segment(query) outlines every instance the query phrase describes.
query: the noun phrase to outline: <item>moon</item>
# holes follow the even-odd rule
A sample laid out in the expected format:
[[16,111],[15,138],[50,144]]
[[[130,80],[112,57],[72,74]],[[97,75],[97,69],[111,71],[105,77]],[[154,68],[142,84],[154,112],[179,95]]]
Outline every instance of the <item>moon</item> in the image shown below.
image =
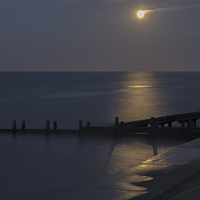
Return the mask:
[[137,16],[140,18],[143,18],[145,13],[143,13],[145,12],[141,10],[137,12]]

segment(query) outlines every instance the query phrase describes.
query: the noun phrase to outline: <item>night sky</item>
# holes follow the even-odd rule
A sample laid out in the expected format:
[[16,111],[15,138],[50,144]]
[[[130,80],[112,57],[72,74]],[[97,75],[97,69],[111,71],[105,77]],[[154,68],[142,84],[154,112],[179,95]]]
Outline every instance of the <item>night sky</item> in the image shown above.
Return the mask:
[[[199,0],[91,0],[0,0],[0,71],[90,71],[198,71],[200,67],[200,4]],[[136,16],[138,10],[142,10],[146,13],[141,19]]]

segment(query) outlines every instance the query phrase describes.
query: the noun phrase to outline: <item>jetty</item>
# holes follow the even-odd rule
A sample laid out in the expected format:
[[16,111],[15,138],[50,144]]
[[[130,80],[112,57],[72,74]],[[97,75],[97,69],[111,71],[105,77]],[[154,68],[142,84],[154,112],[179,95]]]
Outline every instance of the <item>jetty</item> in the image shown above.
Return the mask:
[[[16,120],[12,120],[12,128],[10,129],[1,129],[0,127],[0,132],[33,132],[60,133],[79,133],[99,131],[107,131],[116,133],[117,131],[122,133],[123,132],[129,131],[134,132],[140,132],[142,131],[147,133],[154,132],[158,130],[179,130],[183,131],[194,130],[199,130],[200,132],[200,127],[197,127],[197,120],[200,119],[200,112],[190,112],[192,113],[187,113],[181,114],[171,115],[160,117],[154,118],[156,117],[152,117],[149,119],[140,120],[127,122],[121,121],[120,123],[118,117],[115,117],[115,120],[112,126],[100,126],[102,127],[91,126],[91,123],[89,122],[86,123],[86,126],[83,126],[83,124],[82,120],[79,120],[78,124],[78,128],[77,130],[65,129],[58,129],[57,125],[57,121],[54,121],[53,124],[52,129],[50,129],[50,121],[46,119],[46,127],[43,129],[26,129],[25,122],[26,121],[22,121],[21,126],[22,127],[17,129],[17,124]],[[180,126],[176,127],[178,126],[172,127],[172,123],[176,122],[176,124],[180,124]]]
[[[197,127],[197,120],[200,119],[200,112],[193,112],[189,113],[179,114],[159,117],[155,118],[156,117],[152,117],[149,119],[140,120],[128,122],[121,121],[120,123],[118,117],[115,117],[115,123],[113,126],[101,127],[92,127],[89,122],[87,122],[87,126],[82,126],[82,122],[80,119],[79,124],[79,130],[85,131],[92,130],[103,130],[101,129],[108,130],[113,130],[121,132],[121,133],[129,131],[134,132],[140,132],[153,133],[161,131],[163,132],[166,131],[169,133],[169,129],[173,135],[173,131],[181,131],[182,133],[187,132],[192,130],[195,131],[199,131],[200,133],[200,127]],[[173,128],[172,123],[176,122],[174,123],[179,124],[181,125],[179,126],[174,126]]]
[[[173,115],[160,117],[156,118],[152,117],[149,119],[142,120],[129,122],[123,123],[125,122],[121,122],[121,125],[123,125],[123,127],[154,127],[152,128],[159,127],[163,127],[167,126],[168,127],[172,127],[172,123],[175,122],[177,122],[182,125],[181,126],[182,128],[186,127],[191,128],[196,128],[196,122],[200,117],[200,112],[192,112],[194,113],[189,113]],[[116,125],[118,125],[118,120],[116,117],[115,124]]]
[[[115,128],[119,127],[128,128],[133,127],[131,128],[138,127],[153,127],[151,128],[160,127],[172,127],[172,123],[175,122],[177,122],[181,124],[181,128],[187,127],[190,128],[196,128],[196,122],[200,117],[200,112],[191,112],[193,113],[188,113],[173,115],[166,116],[154,118],[155,117],[151,117],[150,119],[139,120],[137,121],[125,122],[121,121],[120,124],[118,117],[115,117],[115,125],[113,126],[107,126],[107,128]],[[82,126],[82,122],[80,119],[79,124],[79,129],[86,128],[91,128],[90,123],[91,122],[87,122],[87,126],[85,127]]]

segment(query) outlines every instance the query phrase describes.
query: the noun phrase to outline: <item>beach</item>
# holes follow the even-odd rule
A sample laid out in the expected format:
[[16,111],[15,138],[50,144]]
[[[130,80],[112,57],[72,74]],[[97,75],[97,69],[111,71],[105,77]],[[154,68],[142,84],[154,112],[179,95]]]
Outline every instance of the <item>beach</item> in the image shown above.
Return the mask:
[[158,200],[164,199],[169,200],[175,200],[182,199],[186,200],[193,199],[199,199],[200,195],[199,189],[200,179],[200,139],[197,139],[185,144],[175,147],[169,151],[158,155],[147,160],[138,165],[116,173],[92,183],[82,186],[78,189],[72,190],[60,197],[55,198],[55,200],[76,199],[101,199],[110,200],[114,199],[149,200],[153,199]]

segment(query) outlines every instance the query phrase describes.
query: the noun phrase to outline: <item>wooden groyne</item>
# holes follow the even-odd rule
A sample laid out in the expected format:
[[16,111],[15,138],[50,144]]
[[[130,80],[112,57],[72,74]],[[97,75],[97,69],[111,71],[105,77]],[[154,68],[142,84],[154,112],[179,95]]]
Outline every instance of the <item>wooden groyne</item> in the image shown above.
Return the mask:
[[172,127],[172,123],[174,122],[178,122],[181,126],[179,127],[183,128],[185,127],[192,128],[196,128],[196,122],[200,117],[200,112],[193,112],[191,113],[179,114],[175,115],[165,116],[156,118],[152,117],[149,119],[142,120],[129,122],[124,123],[122,122],[124,127],[154,127],[152,128],[159,127],[163,127],[167,126],[168,127]]
[[22,121],[21,124],[21,128],[17,128],[17,122],[18,121],[14,120],[12,122],[12,128],[8,129],[0,129],[0,132],[5,132],[3,133],[9,132],[18,133],[16,132],[27,133],[38,133],[36,132],[41,133],[71,133],[69,134],[74,133],[79,133],[79,132],[78,128],[77,130],[71,129],[58,129],[57,126],[57,121],[53,121],[53,127],[51,130],[50,125],[50,120],[46,120],[45,127],[46,128],[40,129],[27,129],[25,125],[25,121]]
[[[87,126],[82,126],[82,121],[79,122],[79,130],[84,131],[89,131],[108,130],[115,130],[115,133],[123,133],[127,132],[138,133],[145,133],[156,134],[154,133],[162,134],[160,133],[169,134],[169,135],[178,132],[182,134],[187,134],[192,132],[196,134],[200,134],[200,127],[197,127],[197,120],[200,119],[200,112],[191,112],[193,113],[188,113],[158,117],[157,118],[153,117],[149,119],[133,121],[129,122],[119,121],[118,117],[115,117],[115,123],[113,126],[99,127],[92,127],[89,122],[89,126],[87,122]],[[176,126],[173,126],[174,121],[176,124]],[[178,127],[177,124],[181,124]]]
[[[186,130],[196,130],[200,132],[200,127],[197,127],[197,120],[200,119],[200,112],[194,112],[190,113],[187,113],[160,117],[154,118],[156,117],[151,117],[150,119],[140,120],[128,122],[119,121],[118,117],[115,117],[114,125],[110,126],[99,127],[91,126],[91,122],[87,122],[85,127],[83,124],[82,120],[79,120],[78,124],[78,128],[77,130],[65,129],[58,129],[57,122],[58,121],[53,121],[53,127],[54,128],[50,129],[50,121],[46,120],[45,128],[43,129],[26,129],[25,122],[26,121],[22,121],[20,129],[17,129],[17,124],[16,120],[13,120],[11,129],[0,129],[0,132],[32,132],[59,133],[57,132],[64,133],[81,133],[91,131],[89,132],[102,131],[106,131],[116,133],[116,131],[124,132],[126,131],[139,132],[143,131],[148,133],[157,130],[162,130],[166,129],[169,130],[176,129],[181,131]],[[178,127],[174,127],[171,125],[175,122],[181,125]]]

